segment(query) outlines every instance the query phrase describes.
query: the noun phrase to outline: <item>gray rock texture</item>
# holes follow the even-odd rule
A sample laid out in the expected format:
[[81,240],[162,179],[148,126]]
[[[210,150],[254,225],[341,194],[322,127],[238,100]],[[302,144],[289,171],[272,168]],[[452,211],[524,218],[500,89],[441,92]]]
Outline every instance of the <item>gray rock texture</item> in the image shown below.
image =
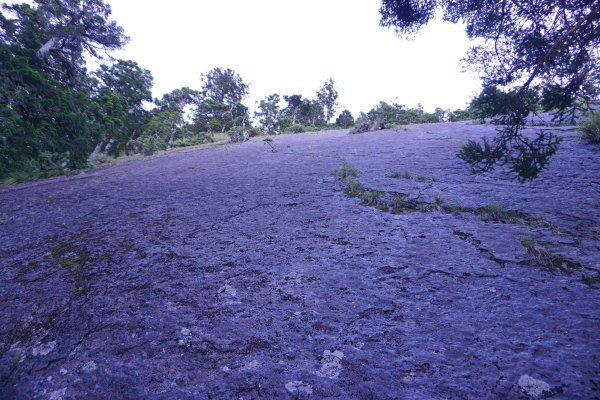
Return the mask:
[[[600,166],[597,149],[576,140],[574,131],[557,131],[565,138],[559,151],[537,181],[521,185],[502,172],[476,176],[454,155],[465,141],[495,132],[493,127],[459,123],[411,126],[404,131],[382,131],[350,136],[346,131],[274,137],[272,143],[256,139],[243,144],[207,149],[190,149],[63,178],[0,189],[0,399],[271,399],[304,398],[369,399],[523,399],[538,397],[569,399],[600,399]],[[340,155],[360,172],[358,178],[366,188],[397,194],[424,204],[436,202],[448,206],[392,214],[345,195],[331,174],[341,164]],[[477,211],[487,207],[502,215],[497,218]],[[528,218],[503,219],[508,210]]]

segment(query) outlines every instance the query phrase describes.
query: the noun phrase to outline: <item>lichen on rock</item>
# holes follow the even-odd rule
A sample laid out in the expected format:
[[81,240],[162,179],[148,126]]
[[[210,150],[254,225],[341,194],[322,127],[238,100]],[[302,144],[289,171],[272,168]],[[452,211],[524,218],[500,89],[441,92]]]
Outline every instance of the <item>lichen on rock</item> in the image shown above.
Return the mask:
[[551,388],[549,384],[541,380],[538,380],[526,374],[520,377],[518,383],[520,388],[529,396],[535,399],[541,398],[545,394],[551,391]]

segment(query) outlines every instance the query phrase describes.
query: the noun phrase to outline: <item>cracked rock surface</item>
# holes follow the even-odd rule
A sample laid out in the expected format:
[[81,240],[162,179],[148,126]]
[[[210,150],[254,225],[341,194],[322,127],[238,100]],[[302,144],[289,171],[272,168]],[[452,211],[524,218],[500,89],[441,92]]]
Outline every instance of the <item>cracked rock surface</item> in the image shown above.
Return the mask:
[[[600,167],[597,150],[578,141],[572,131],[559,132],[564,138],[560,150],[537,181],[521,185],[499,172],[483,176],[472,175],[455,154],[467,140],[494,133],[494,127],[458,123],[412,126],[401,132],[382,131],[350,136],[346,131],[274,137],[272,142],[257,141],[211,149],[190,149],[63,178],[0,189],[0,399],[154,398],[159,399],[275,399],[298,398],[379,399],[513,399],[546,398],[583,399],[600,398],[600,284],[593,278],[600,274]],[[431,210],[393,214],[365,205],[341,192],[331,172],[340,166],[340,155],[358,170],[361,183],[375,190],[403,193],[421,202],[440,201],[473,209],[493,205],[499,209],[516,210],[546,222],[538,224],[488,220],[472,213]],[[570,261],[573,268],[554,271],[539,267],[522,243],[534,241],[557,257]],[[410,177],[392,178],[393,171],[409,171]]]

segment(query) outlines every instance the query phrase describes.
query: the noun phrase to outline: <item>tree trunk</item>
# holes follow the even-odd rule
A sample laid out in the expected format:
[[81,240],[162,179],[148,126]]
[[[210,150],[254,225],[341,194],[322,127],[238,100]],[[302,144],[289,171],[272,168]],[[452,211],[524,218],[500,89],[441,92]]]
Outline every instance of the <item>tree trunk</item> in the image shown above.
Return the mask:
[[174,140],[174,138],[176,131],[176,126],[173,124],[172,123],[170,136],[168,141],[168,145],[169,149],[171,147]]
[[101,142],[99,143],[98,143],[91,154],[89,155],[88,160],[90,163],[94,164],[98,155],[101,153],[102,146],[102,142]]
[[38,57],[43,59],[56,45],[59,41],[61,39],[57,37],[53,37],[47,41],[37,52]]

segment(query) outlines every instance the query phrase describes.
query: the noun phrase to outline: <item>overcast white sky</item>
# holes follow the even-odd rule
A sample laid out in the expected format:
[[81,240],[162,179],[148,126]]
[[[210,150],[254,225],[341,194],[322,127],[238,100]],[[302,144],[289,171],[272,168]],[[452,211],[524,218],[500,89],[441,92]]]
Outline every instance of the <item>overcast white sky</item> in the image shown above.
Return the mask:
[[466,55],[469,43],[462,27],[440,21],[431,22],[412,42],[399,38],[390,30],[379,27],[379,0],[253,0],[168,0],[108,0],[113,10],[113,16],[131,38],[130,44],[115,57],[137,61],[143,68],[150,69],[155,79],[154,95],[158,97],[164,93],[183,86],[200,89],[200,75],[215,67],[232,68],[251,86],[250,97],[244,102],[254,110],[256,101],[274,92],[281,95],[298,93],[313,99],[316,91],[327,78],[332,77],[340,94],[338,112],[347,107],[356,116],[359,111],[369,111],[379,100],[393,101],[413,107],[421,103],[428,112],[438,106],[451,109],[462,108],[480,89],[479,81],[473,74],[461,73],[460,59]]

